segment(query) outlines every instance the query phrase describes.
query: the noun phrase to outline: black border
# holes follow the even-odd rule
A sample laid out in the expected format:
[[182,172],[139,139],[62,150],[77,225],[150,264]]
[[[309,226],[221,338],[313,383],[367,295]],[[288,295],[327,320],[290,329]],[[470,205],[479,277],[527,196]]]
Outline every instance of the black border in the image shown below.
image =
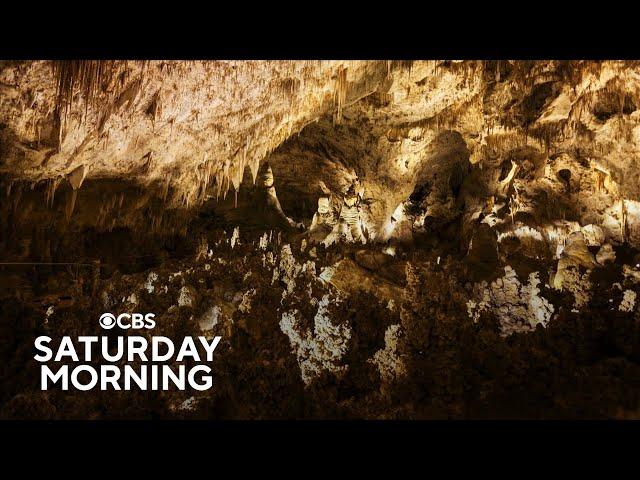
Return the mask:
[[77,11],[55,5],[32,11],[14,12],[0,31],[0,59],[72,59],[76,58],[109,59],[640,59],[640,48],[631,12],[612,5],[603,5],[597,10],[588,4],[564,5],[559,2],[550,3],[492,5],[455,3],[414,5],[409,2],[388,4],[370,3],[351,8],[347,3],[296,4],[279,6],[271,4],[238,4],[235,11],[228,11],[229,5],[192,6],[185,4],[162,9],[159,5],[147,7],[130,2],[126,6],[102,5],[84,19],[76,17]]
[[[167,439],[194,439],[184,446],[198,451],[199,447],[194,440],[205,438],[233,445],[258,443],[268,447],[270,443],[281,442],[294,449],[312,447],[303,443],[323,443],[329,441],[334,448],[349,446],[356,440],[364,446],[374,446],[379,443],[391,449],[412,449],[416,438],[422,438],[415,446],[421,449],[430,446],[435,450],[446,448],[496,449],[506,452],[513,450],[525,453],[529,447],[543,454],[549,454],[554,447],[564,451],[567,447],[589,449],[616,448],[621,455],[624,451],[637,452],[637,436],[640,431],[640,421],[517,421],[495,421],[491,420],[475,421],[445,420],[436,421],[324,420],[275,421],[263,420],[238,421],[20,421],[0,421],[0,432],[4,438],[11,438],[13,446],[20,448],[36,441],[53,447],[65,438],[91,438],[94,445],[135,440],[148,445],[166,443]],[[180,448],[178,444],[172,443],[173,448]]]
[[434,422],[412,421],[205,421],[201,422],[105,421],[68,422],[0,422],[0,433],[6,441],[2,448],[3,467],[9,472],[7,464],[15,463],[19,471],[32,475],[40,468],[45,475],[98,474],[103,477],[110,473],[126,478],[142,474],[146,478],[186,477],[193,471],[213,477],[232,476],[265,478],[287,476],[297,478],[342,478],[352,471],[362,478],[464,477],[479,478],[497,477],[518,478],[577,477],[584,473],[592,477],[599,473],[614,478],[637,470],[637,435],[640,422],[589,421],[585,422],[498,421],[442,421]]
[[[566,16],[560,5],[512,4],[487,12],[486,4],[470,9],[462,3],[450,4],[448,13],[429,5],[423,10],[409,4],[386,4],[372,3],[350,13],[347,5],[314,4],[297,18],[284,16],[277,21],[247,2],[240,7],[244,12],[212,12],[180,5],[170,8],[152,7],[141,12],[130,6],[126,9],[102,5],[87,21],[77,18],[69,7],[56,13],[70,18],[63,20],[47,11],[14,12],[5,20],[0,36],[0,59],[130,58],[135,59],[458,59],[640,59],[640,45],[629,13],[605,4],[588,19],[583,16],[588,4],[575,5]],[[579,448],[581,461],[588,463],[609,453],[633,459],[640,422],[516,422],[376,422],[331,421],[239,422],[66,422],[10,422],[0,422],[0,434],[9,442],[3,456],[10,457],[15,452],[37,456],[54,452],[74,468],[84,449],[108,455],[116,461],[127,456],[151,457],[156,463],[163,450],[175,457],[184,451],[188,458],[215,457],[229,451],[247,455],[254,449],[273,452],[275,462],[284,462],[287,452],[294,452],[312,464],[362,448],[369,449],[369,463],[373,466],[413,456],[427,469],[437,456],[453,452],[459,463],[466,463],[468,451],[487,455],[483,460],[497,470],[508,455],[521,460],[520,472],[543,459]],[[250,19],[244,17],[249,13],[258,14]],[[374,457],[382,449],[384,457]]]

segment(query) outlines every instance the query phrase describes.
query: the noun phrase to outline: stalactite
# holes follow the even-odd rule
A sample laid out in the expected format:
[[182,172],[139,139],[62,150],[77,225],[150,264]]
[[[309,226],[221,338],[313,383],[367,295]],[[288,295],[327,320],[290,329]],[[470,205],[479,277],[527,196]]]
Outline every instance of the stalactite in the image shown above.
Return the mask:
[[84,163],[76,168],[67,175],[67,179],[74,190],[78,190],[81,186],[86,176],[87,170]]
[[234,190],[238,190],[242,181],[244,170],[244,165],[242,160],[239,161],[237,157],[232,167],[231,172],[231,180]]
[[166,203],[170,184],[171,180],[171,174],[170,172],[165,175],[163,185],[162,193],[162,197],[163,203]]
[[250,168],[252,176],[253,184],[255,185],[257,179],[259,168],[260,163],[260,159],[261,158],[256,155],[254,155],[251,160],[250,163]]
[[78,89],[84,101],[85,118],[90,106],[95,106],[104,87],[112,82],[117,72],[124,66],[125,74],[127,70],[126,62],[110,60],[71,60],[67,61],[56,61],[52,62],[53,73],[56,80],[56,94],[55,109],[61,116],[65,120],[72,105],[76,89]]
[[339,125],[342,121],[342,112],[343,106],[346,100],[347,90],[347,67],[341,67],[337,74],[335,94],[337,110],[336,109],[335,123]]
[[215,175],[216,193],[216,201],[218,201],[221,192],[223,180],[223,173],[221,169],[218,169]]
[[13,187],[14,181],[12,180],[9,184],[7,191],[7,196],[8,198],[13,190],[13,195],[11,199],[12,201],[12,209],[14,213],[17,212],[23,192],[23,186],[22,182],[16,182],[14,189]]
[[50,179],[47,184],[45,200],[48,207],[51,208],[53,205],[56,191],[63,178],[59,177],[54,179]]
[[65,218],[67,222],[69,222],[73,214],[77,197],[78,189],[73,189],[67,193],[67,201],[65,211]]
[[624,199],[620,199],[621,205],[621,234],[623,243],[627,242],[628,236],[627,210],[626,205],[626,204]]

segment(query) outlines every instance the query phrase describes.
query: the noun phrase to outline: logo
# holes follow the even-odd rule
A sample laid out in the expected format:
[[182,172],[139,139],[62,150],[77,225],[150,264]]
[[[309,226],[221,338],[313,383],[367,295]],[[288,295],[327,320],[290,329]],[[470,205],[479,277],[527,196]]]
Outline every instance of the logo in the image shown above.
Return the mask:
[[116,325],[120,328],[125,330],[130,329],[150,329],[154,328],[156,324],[154,320],[155,314],[151,313],[148,313],[144,315],[140,313],[135,313],[131,314],[127,313],[123,313],[117,316],[110,313],[103,313],[99,319],[100,326],[104,329],[113,329]]
[[113,328],[116,324],[116,318],[113,314],[109,313],[105,313],[103,314],[102,314],[99,320],[101,327],[105,329],[109,329]]
[[[63,336],[59,342],[44,334],[35,339],[34,346],[38,352],[33,358],[42,364],[40,371],[40,384],[43,391],[56,386],[64,391],[70,390],[87,391],[97,388],[103,391],[111,389],[128,391],[136,387],[143,391],[149,390],[158,391],[192,389],[202,391],[210,389],[213,384],[212,368],[206,364],[211,362],[221,337],[217,336],[210,340],[203,336],[196,337],[186,336],[180,346],[176,346],[171,338],[164,336],[142,335],[138,332],[124,332],[115,330],[109,335],[82,335],[75,339],[70,336]],[[108,331],[117,327],[123,330],[151,329],[156,326],[153,313],[127,313],[115,314],[107,312],[99,316],[99,325]],[[117,341],[117,348],[113,348],[114,335]],[[55,347],[49,347],[53,340]]]

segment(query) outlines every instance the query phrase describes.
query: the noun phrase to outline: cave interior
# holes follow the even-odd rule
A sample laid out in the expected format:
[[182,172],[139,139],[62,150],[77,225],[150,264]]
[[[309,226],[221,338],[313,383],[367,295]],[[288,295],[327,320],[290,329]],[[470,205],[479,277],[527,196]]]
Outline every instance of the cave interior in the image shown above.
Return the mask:
[[[90,61],[0,61],[0,345],[0,417],[5,418],[190,418],[487,419],[640,418],[640,315],[636,300],[640,283],[640,62],[620,61]],[[206,392],[40,391],[32,347],[35,336],[85,335],[103,312],[155,312],[155,336],[221,335],[220,352],[213,364],[214,388]]]

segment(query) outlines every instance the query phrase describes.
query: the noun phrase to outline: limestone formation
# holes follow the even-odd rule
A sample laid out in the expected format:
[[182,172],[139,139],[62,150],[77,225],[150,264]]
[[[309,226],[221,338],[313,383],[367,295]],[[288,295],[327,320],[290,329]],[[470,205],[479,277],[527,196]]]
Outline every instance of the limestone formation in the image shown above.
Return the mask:
[[361,203],[362,199],[357,183],[353,182],[345,193],[343,199],[338,220],[330,233],[322,243],[327,246],[337,242],[356,243],[366,243],[367,239],[365,232]]
[[276,189],[274,185],[274,176],[271,168],[268,164],[263,175],[264,194],[263,198],[264,204],[262,207],[265,213],[266,225],[281,228],[294,228],[298,229],[303,228],[303,225],[294,221],[284,213],[276,193]]
[[318,200],[318,207],[316,212],[313,217],[311,225],[309,229],[309,239],[311,243],[318,243],[324,240],[332,231],[336,223],[335,215],[330,205],[330,199],[327,197],[320,197]]

